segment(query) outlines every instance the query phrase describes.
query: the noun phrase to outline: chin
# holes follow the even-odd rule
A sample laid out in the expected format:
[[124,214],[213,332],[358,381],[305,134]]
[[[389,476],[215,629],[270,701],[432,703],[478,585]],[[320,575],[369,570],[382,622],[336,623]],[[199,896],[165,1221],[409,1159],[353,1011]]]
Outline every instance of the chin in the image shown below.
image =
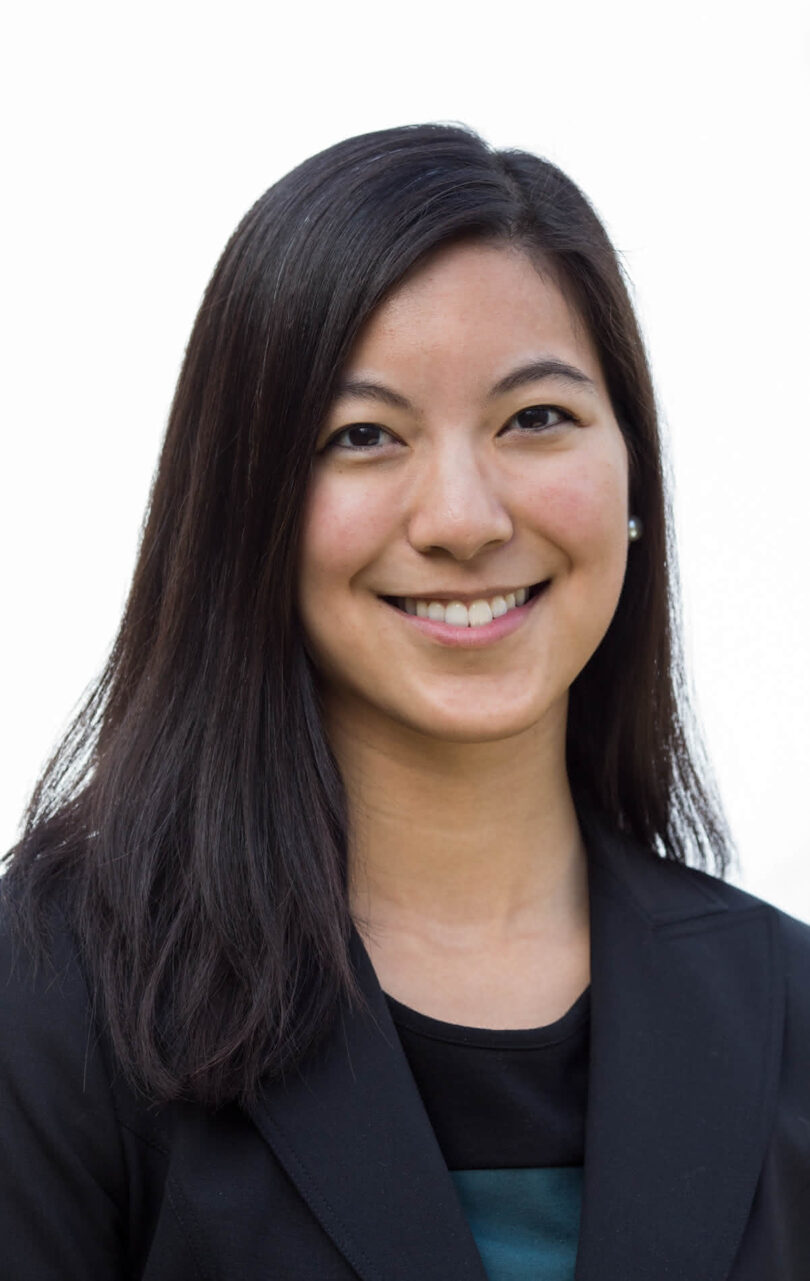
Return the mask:
[[565,717],[566,699],[541,707],[526,707],[482,706],[453,709],[427,707],[415,714],[413,709],[397,718],[401,724],[422,736],[437,742],[467,744],[498,742],[538,730],[545,724],[557,724],[560,716]]

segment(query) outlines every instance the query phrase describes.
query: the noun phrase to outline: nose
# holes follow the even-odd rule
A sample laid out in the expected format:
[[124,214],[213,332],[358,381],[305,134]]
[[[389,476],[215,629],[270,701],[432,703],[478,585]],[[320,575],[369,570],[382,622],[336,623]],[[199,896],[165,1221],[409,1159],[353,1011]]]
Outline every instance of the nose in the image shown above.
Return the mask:
[[408,526],[409,541],[414,548],[424,554],[444,551],[459,561],[468,561],[487,549],[508,542],[513,534],[513,522],[490,468],[469,443],[443,447],[426,459],[411,509]]

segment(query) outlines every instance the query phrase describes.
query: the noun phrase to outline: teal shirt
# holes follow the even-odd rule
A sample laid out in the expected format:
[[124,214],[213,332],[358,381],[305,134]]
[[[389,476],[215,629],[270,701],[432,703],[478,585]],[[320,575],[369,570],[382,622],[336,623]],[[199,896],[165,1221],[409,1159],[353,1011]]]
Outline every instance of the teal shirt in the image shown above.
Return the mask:
[[458,1170],[451,1173],[490,1281],[573,1281],[579,1232],[582,1174],[581,1167],[531,1169]]

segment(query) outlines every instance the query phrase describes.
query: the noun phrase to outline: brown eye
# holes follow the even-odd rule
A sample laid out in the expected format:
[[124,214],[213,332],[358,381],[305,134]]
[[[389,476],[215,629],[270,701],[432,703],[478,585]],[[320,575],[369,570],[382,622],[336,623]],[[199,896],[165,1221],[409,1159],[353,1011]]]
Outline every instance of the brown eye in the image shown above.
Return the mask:
[[528,407],[518,412],[510,421],[523,431],[533,432],[540,432],[557,426],[566,421],[572,421],[572,416],[558,407],[547,405],[537,405]]
[[338,433],[328,442],[329,446],[351,450],[359,450],[372,448],[386,443],[393,438],[386,430],[378,425],[367,423],[358,423],[344,429]]

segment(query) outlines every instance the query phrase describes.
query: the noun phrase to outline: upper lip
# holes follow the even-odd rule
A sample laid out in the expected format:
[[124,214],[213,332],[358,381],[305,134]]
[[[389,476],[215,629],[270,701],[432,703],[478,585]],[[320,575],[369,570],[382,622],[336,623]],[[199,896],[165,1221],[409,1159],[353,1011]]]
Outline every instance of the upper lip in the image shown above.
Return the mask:
[[522,588],[527,590],[544,581],[535,579],[518,583],[516,586],[483,587],[472,591],[428,591],[422,590],[397,593],[383,593],[387,597],[395,599],[408,599],[449,603],[455,601],[468,604],[476,600],[490,600],[497,596],[504,596],[516,592]]

